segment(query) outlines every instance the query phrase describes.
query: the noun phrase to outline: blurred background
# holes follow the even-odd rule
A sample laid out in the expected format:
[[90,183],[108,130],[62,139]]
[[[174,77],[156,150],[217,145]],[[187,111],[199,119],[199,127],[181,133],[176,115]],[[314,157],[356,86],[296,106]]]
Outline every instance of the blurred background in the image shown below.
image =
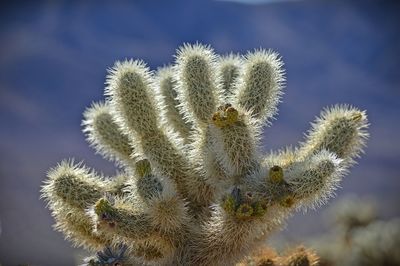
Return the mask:
[[[264,135],[263,148],[265,152],[286,145],[296,145],[322,108],[337,103],[349,103],[368,111],[371,134],[366,152],[343,182],[336,199],[350,193],[377,198],[379,216],[389,219],[400,215],[400,120],[400,5],[398,1],[343,0],[275,1],[260,0],[188,1],[136,0],[128,1],[4,1],[0,4],[0,254],[0,263],[7,265],[29,264],[36,265],[74,265],[74,255],[80,251],[71,247],[61,234],[52,230],[53,220],[38,192],[48,169],[63,159],[73,157],[106,174],[113,174],[115,169],[112,163],[104,160],[88,146],[81,131],[82,111],[93,102],[102,99],[106,70],[117,60],[128,58],[142,58],[152,69],[173,62],[176,48],[184,42],[199,42],[209,44],[220,54],[231,52],[244,53],[255,48],[270,48],[280,53],[285,63],[287,74],[287,86],[277,119]],[[287,228],[279,234],[282,238],[298,241],[327,230],[322,222],[322,208],[305,214],[299,213],[289,220]]]

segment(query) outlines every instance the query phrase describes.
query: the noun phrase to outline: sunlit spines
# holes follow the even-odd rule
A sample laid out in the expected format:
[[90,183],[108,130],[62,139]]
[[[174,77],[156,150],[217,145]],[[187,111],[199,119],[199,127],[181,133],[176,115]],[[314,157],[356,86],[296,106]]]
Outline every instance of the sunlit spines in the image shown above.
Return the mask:
[[47,205],[50,210],[56,222],[54,228],[63,233],[65,237],[73,242],[75,246],[84,247],[90,250],[96,250],[100,248],[104,245],[110,242],[110,238],[100,234],[93,233],[93,225],[89,216],[85,213],[85,209],[89,207],[100,198],[105,191],[108,183],[91,173],[90,170],[79,164],[74,165],[72,161],[64,161],[48,172],[48,180],[45,181],[41,191],[42,193],[41,197],[47,201]]
[[72,206],[82,209],[86,208],[97,201],[105,192],[106,182],[92,172],[81,164],[74,164],[73,161],[62,161],[59,165],[48,172],[48,178],[42,188],[42,197],[49,201],[55,201],[59,200]]
[[184,116],[180,112],[178,108],[179,102],[177,98],[178,95],[176,89],[176,80],[174,80],[174,72],[172,66],[166,66],[158,69],[156,73],[156,82],[155,87],[158,105],[161,110],[161,123],[165,125],[170,125],[172,129],[178,132],[182,138],[187,139],[191,129],[191,124],[184,120]]
[[238,85],[237,93],[235,97],[237,101],[234,104],[252,112],[252,116],[262,123],[273,117],[276,113],[281,94],[284,81],[284,72],[282,68],[283,64],[277,53],[270,51],[260,49],[253,52],[248,53],[245,58],[244,68],[242,77],[238,81],[237,87]]
[[178,190],[184,198],[188,196],[188,190],[185,182],[190,179],[189,169],[183,154],[178,148],[172,140],[168,139],[162,130],[158,128],[158,119],[155,108],[155,99],[151,87],[153,84],[149,69],[140,61],[126,61],[121,63],[119,61],[110,72],[106,94],[109,98],[113,111],[117,118],[117,122],[122,125],[129,135],[133,135],[133,145],[140,147],[139,153],[145,155],[153,166],[162,174],[173,179],[176,182]]
[[128,60],[130,61],[117,62],[109,72],[105,94],[110,102],[113,114],[125,133],[140,136],[145,136],[152,133],[157,130],[158,122],[158,118],[155,107],[155,99],[151,87],[154,86],[149,68],[142,61],[138,61]]
[[228,54],[230,55],[220,57],[218,60],[218,71],[221,78],[221,88],[224,98],[226,102],[230,102],[232,97],[235,93],[235,88],[236,90],[235,84],[240,76],[242,70],[242,66],[243,62],[240,56],[236,54]]
[[198,125],[204,125],[208,123],[212,113],[214,112],[219,104],[221,95],[218,83],[218,78],[215,71],[217,57],[209,46],[205,46],[197,43],[193,45],[187,44],[180,47],[177,52],[175,70],[177,84],[178,96],[181,110],[185,115],[188,120],[193,122]]
[[217,112],[215,112],[212,118],[212,123],[210,127],[211,131],[211,140],[212,146],[217,158],[221,164],[226,173],[231,176],[239,176],[242,178],[248,174],[257,170],[258,164],[258,148],[260,132],[259,126],[251,120],[250,114],[240,109],[238,110],[229,104],[225,104],[219,108]]
[[84,132],[89,143],[95,150],[106,158],[122,162],[129,165],[133,161],[130,156],[132,154],[133,148],[130,144],[129,139],[122,131],[119,127],[112,115],[110,107],[108,103],[93,103],[91,107],[87,108],[84,114],[84,119],[82,123]]
[[342,160],[333,153],[326,150],[321,150],[320,152],[307,158],[302,161],[295,163],[287,169],[285,169],[285,181],[289,184],[290,190],[293,194],[293,198],[296,206],[309,207],[317,207],[325,203],[334,193],[346,171],[346,168]]
[[322,110],[320,117],[313,123],[304,143],[301,144],[300,153],[303,157],[313,153],[317,153],[323,149],[325,149],[336,154],[339,158],[343,159],[346,163],[353,163],[353,160],[362,153],[365,142],[368,137],[368,133],[366,130],[368,126],[368,122],[366,113],[348,105],[335,105],[335,106]]

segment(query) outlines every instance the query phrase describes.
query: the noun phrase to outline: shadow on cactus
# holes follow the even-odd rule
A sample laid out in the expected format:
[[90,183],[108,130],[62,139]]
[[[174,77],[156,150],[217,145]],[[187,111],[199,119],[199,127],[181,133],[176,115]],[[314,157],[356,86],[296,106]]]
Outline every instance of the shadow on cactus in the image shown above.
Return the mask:
[[[260,150],[261,132],[270,122],[276,113],[284,82],[283,62],[275,52],[258,49],[243,56],[231,55],[221,58],[208,46],[195,44],[181,46],[177,52],[175,65],[158,69],[154,74],[142,61],[130,60],[116,63],[109,71],[106,84],[104,103],[94,103],[84,114],[83,127],[89,143],[106,158],[114,161],[123,171],[115,177],[102,177],[80,164],[74,164],[72,160],[62,162],[48,173],[42,192],[56,221],[55,227],[76,245],[94,252],[122,245],[126,246],[121,259],[124,265],[232,265],[245,257],[273,231],[281,228],[286,218],[295,210],[313,208],[322,204],[331,196],[349,167],[361,152],[367,137],[367,118],[365,112],[346,105],[338,105],[325,109],[297,148],[286,148],[270,154],[263,154]],[[100,257],[98,264],[107,265],[106,258]]]

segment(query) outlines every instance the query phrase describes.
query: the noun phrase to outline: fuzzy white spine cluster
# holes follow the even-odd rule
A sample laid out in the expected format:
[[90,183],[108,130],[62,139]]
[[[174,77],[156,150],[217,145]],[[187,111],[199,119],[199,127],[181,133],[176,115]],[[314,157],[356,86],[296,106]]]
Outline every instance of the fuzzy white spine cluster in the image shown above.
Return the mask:
[[270,232],[279,228],[290,213],[297,208],[315,207],[323,203],[330,197],[349,167],[362,150],[367,134],[365,130],[368,124],[365,113],[344,104],[325,110],[313,126],[305,140],[295,149],[287,149],[262,156],[259,147],[261,130],[276,114],[284,80],[283,64],[277,54],[271,51],[257,50],[242,57],[238,55],[218,56],[209,46],[187,44],[178,49],[175,64],[161,69],[154,73],[141,61],[130,60],[116,63],[108,74],[105,103],[92,105],[84,114],[83,126],[89,143],[106,158],[115,161],[126,170],[114,178],[100,177],[81,165],[64,162],[50,171],[42,191],[56,220],[56,227],[76,244],[99,253],[85,261],[87,265],[106,265],[111,262],[126,265],[232,265],[250,252],[252,248],[267,238]]

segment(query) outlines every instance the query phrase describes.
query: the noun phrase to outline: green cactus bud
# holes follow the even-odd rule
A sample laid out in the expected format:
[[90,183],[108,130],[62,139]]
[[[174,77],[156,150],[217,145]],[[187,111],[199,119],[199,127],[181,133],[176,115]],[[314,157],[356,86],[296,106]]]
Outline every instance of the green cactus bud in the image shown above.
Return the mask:
[[269,178],[272,182],[277,183],[279,183],[283,181],[283,170],[280,166],[274,165],[276,166],[271,167],[269,171]]
[[236,203],[234,197],[230,195],[228,195],[224,201],[222,206],[225,211],[230,214],[234,214],[236,209]]

